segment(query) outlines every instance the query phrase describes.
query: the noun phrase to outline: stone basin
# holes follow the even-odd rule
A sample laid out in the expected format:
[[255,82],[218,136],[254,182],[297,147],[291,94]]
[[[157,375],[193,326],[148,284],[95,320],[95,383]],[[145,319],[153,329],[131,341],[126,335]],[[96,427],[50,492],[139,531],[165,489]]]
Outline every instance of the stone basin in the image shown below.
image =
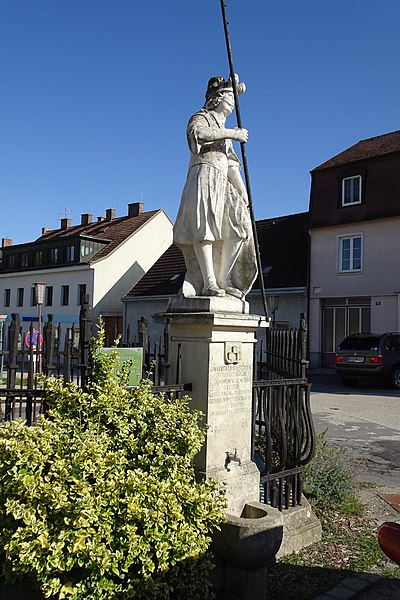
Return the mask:
[[256,569],[262,567],[275,557],[280,547],[283,536],[283,516],[279,510],[258,502],[246,502],[240,517],[225,512],[226,520],[221,526],[221,531],[216,533],[213,540],[212,551],[225,562],[244,569]]

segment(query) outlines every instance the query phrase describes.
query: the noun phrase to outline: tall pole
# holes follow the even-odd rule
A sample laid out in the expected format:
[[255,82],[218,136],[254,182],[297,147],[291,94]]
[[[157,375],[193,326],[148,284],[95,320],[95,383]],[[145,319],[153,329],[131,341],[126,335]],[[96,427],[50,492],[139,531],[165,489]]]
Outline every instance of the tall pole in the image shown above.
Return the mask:
[[[245,147],[245,142],[240,143],[241,148],[242,160],[249,206],[252,228],[258,271],[258,275],[262,302],[267,322],[269,321],[268,309],[265,291],[261,260],[259,248],[257,231],[256,227],[251,190],[246,152]],[[235,104],[237,123],[238,127],[242,129],[242,123],[235,76],[230,38],[227,18],[225,0],[220,0],[224,29],[230,72],[230,76],[232,84]]]

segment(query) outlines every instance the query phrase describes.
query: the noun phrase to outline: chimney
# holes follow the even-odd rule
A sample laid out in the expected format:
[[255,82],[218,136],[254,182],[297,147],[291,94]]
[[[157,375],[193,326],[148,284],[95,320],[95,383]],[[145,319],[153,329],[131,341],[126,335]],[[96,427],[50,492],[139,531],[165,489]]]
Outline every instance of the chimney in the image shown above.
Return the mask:
[[12,246],[12,240],[8,238],[2,238],[2,248],[8,247]]
[[54,230],[50,228],[42,227],[42,235],[43,235],[52,231],[54,231]]
[[110,221],[114,219],[115,217],[116,212],[115,209],[108,208],[110,209],[106,209],[106,215],[105,219],[106,221]]
[[81,214],[81,225],[89,225],[92,221],[92,214],[86,213],[85,214]]
[[105,219],[105,217],[103,216],[98,216],[97,219],[98,222],[103,222]]
[[128,216],[131,217],[135,217],[142,213],[143,211],[144,203],[142,202],[134,202],[136,203],[132,203],[128,204]]
[[71,225],[71,219],[67,218],[62,218],[61,221],[61,227],[59,227],[63,230],[68,230]]

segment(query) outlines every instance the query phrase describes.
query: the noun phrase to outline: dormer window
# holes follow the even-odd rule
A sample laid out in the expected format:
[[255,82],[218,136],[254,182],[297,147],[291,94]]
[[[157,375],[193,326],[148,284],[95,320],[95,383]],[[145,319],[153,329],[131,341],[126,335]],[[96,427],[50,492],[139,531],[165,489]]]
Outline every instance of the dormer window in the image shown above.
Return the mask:
[[342,206],[352,205],[361,203],[362,179],[361,175],[356,175],[358,176],[347,177],[342,180]]

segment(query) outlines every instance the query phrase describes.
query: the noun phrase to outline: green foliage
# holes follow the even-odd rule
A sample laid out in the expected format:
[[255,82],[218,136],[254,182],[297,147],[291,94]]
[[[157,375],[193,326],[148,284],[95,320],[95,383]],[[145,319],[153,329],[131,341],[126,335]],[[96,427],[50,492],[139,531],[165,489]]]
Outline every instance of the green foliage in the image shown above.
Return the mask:
[[3,569],[8,578],[33,577],[47,598],[105,600],[128,598],[152,600],[202,600],[210,597],[207,579],[209,566],[206,554],[212,530],[222,521],[223,495],[215,481],[196,482],[192,462],[204,442],[205,432],[199,427],[200,413],[189,410],[187,399],[173,400],[152,393],[150,383],[146,381],[131,393],[124,388],[125,371],[121,373],[115,355],[95,352],[93,376],[86,393],[73,384],[64,385],[60,379],[48,378],[45,382],[49,415],[40,418],[38,426],[28,427],[21,421],[1,424],[0,430],[0,547],[5,553]]
[[315,456],[306,468],[304,474],[304,492],[307,497],[322,504],[329,504],[333,502],[339,502],[350,503],[350,499],[353,495],[353,474],[346,453],[343,449],[327,445],[326,431],[317,435]]

